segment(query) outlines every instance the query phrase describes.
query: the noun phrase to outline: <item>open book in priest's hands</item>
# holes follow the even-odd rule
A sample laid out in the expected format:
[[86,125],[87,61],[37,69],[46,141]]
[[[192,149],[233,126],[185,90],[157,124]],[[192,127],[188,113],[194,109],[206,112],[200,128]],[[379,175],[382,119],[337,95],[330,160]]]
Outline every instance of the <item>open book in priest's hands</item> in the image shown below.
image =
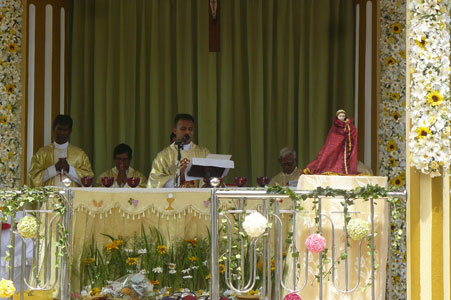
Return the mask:
[[206,177],[224,177],[228,174],[229,170],[234,168],[234,161],[230,160],[231,155],[208,154],[206,158],[191,158],[190,162],[185,170],[185,180],[189,181],[194,180],[202,179]]

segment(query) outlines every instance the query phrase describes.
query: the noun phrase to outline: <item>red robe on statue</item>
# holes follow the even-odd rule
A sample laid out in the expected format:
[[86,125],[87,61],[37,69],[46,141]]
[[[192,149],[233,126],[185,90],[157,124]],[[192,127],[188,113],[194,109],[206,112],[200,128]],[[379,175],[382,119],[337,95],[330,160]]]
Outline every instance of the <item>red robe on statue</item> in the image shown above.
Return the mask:
[[335,117],[334,122],[329,132],[325,143],[315,160],[308,164],[308,165],[304,170],[304,174],[342,174],[344,175],[359,174],[357,170],[358,159],[357,152],[357,131],[353,123],[353,119],[344,121],[342,121]]

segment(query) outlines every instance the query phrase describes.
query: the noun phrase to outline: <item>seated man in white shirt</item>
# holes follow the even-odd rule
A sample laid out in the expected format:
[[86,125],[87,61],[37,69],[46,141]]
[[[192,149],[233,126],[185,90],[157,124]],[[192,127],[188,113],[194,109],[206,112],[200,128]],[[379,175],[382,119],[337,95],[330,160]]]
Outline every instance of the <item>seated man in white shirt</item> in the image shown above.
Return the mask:
[[93,176],[90,162],[88,157],[83,150],[70,144],[69,141],[72,130],[72,126],[73,122],[70,116],[66,115],[58,115],[53,122],[53,130],[55,135],[55,139],[53,143],[43,147],[36,152],[32,159],[30,168],[28,173],[30,186],[34,187],[45,186],[63,186],[63,180],[68,177],[71,181],[71,186],[80,186],[81,178],[85,176]]

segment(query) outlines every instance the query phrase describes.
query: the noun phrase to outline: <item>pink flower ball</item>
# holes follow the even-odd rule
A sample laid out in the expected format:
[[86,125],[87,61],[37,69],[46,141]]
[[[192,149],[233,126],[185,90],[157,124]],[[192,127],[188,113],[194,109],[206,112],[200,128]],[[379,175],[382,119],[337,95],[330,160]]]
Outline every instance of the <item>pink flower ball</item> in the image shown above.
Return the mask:
[[323,237],[319,234],[311,234],[306,240],[305,244],[308,250],[309,251],[313,253],[318,253],[324,250],[326,246],[326,241],[324,237]]
[[298,294],[294,293],[291,293],[287,294],[284,298],[284,300],[302,300],[300,296]]

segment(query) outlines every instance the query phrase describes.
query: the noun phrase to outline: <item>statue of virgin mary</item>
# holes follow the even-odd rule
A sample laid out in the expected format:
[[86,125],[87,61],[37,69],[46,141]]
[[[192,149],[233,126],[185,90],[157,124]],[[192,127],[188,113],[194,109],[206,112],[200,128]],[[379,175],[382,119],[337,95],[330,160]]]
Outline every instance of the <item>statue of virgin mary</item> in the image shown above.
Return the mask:
[[357,170],[358,161],[357,148],[357,131],[353,123],[353,119],[347,119],[345,111],[340,109],[336,113],[333,124],[328,134],[326,141],[315,160],[308,164],[304,170],[304,174],[330,174],[345,175],[360,174]]

